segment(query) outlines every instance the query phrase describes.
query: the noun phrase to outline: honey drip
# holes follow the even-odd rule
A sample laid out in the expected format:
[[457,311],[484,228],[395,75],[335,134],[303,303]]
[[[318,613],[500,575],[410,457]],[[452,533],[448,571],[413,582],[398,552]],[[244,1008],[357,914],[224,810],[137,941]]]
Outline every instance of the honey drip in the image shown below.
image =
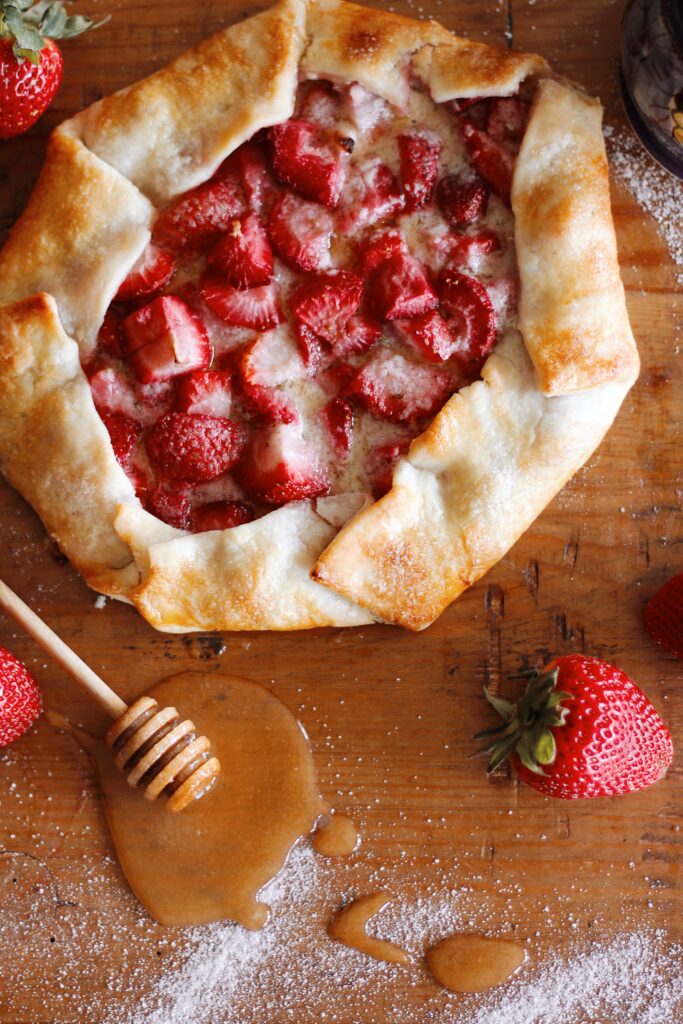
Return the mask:
[[514,941],[488,938],[469,934],[458,934],[447,937],[427,952],[427,960],[430,968],[437,981],[446,988],[459,993],[472,993],[484,991],[505,981],[521,967],[525,958],[524,950]]
[[408,953],[396,944],[367,935],[366,927],[370,919],[388,905],[392,898],[386,893],[380,892],[361,897],[342,909],[333,920],[328,929],[329,935],[345,945],[365,953],[375,958],[390,963],[407,964],[411,961]]
[[312,847],[320,854],[327,857],[339,857],[348,856],[356,850],[360,843],[360,836],[356,825],[349,817],[339,814],[334,814],[324,819],[315,832],[312,839]]
[[311,752],[305,733],[286,706],[265,688],[237,677],[186,673],[161,681],[149,693],[162,706],[176,706],[196,723],[198,732],[208,737],[223,769],[212,790],[179,814],[173,814],[161,804],[147,802],[138,791],[131,789],[113,762],[111,751],[101,742],[78,732],[78,737],[94,762],[119,863],[133,891],[155,920],[171,925],[192,925],[229,918],[253,930],[264,926],[270,909],[256,898],[258,891],[277,875],[297,839],[308,832],[325,808],[318,795]]

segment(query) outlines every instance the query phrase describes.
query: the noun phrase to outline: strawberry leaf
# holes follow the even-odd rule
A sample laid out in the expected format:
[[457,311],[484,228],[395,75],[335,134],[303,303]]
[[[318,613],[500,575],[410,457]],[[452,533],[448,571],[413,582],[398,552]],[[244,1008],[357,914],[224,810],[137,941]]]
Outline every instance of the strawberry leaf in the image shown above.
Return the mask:
[[4,6],[3,15],[4,23],[14,41],[15,55],[17,48],[23,51],[22,55],[26,56],[30,53],[40,52],[45,44],[45,40],[36,27],[26,21],[21,12],[12,5]]

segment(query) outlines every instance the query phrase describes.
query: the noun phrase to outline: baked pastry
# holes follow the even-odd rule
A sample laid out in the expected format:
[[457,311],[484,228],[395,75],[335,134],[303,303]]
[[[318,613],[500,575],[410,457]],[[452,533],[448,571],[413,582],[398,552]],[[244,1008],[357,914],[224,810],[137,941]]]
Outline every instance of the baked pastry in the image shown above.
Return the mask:
[[552,73],[543,58],[461,40],[437,25],[333,0],[282,0],[274,8],[222,31],[147,79],[91,106],[55,130],[35,192],[0,256],[0,463],[7,478],[30,502],[91,587],[132,604],[160,631],[294,629],[386,621],[421,630],[501,557],[600,443],[639,369],[619,276],[599,103]]

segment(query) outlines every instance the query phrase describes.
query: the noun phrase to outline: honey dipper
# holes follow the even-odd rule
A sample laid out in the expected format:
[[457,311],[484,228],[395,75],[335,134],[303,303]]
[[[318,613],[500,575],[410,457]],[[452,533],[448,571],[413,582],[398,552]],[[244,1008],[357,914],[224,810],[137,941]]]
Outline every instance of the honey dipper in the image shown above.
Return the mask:
[[210,754],[210,743],[206,737],[196,735],[194,723],[189,720],[181,721],[177,710],[171,707],[160,709],[156,701],[144,695],[129,706],[0,579],[0,606],[12,617],[115,719],[105,735],[105,742],[113,749],[115,765],[126,774],[129,785],[141,788],[146,799],[154,800],[162,794],[168,794],[168,809],[179,811],[204,795],[219,775],[221,769],[219,760]]

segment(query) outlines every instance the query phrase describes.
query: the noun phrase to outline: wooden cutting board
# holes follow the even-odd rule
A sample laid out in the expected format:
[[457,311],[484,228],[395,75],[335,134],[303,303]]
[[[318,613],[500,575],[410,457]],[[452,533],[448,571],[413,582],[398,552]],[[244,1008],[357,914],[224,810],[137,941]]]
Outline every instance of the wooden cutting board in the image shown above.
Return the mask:
[[[51,543],[31,509],[5,484],[0,485],[0,574],[127,699],[165,675],[189,669],[234,672],[270,686],[300,717],[312,739],[323,795],[362,824],[365,849],[355,881],[384,867],[397,895],[433,890],[436,863],[457,864],[456,877],[495,933],[533,936],[549,951],[616,931],[661,927],[680,939],[683,788],[680,753],[665,782],[630,798],[574,804],[541,799],[504,771],[489,781],[473,754],[472,732],[491,723],[480,689],[484,683],[512,687],[504,678],[528,662],[577,649],[615,661],[639,682],[668,720],[683,750],[682,665],[649,642],[640,620],[645,601],[670,574],[683,569],[683,459],[680,448],[683,376],[678,348],[683,321],[682,292],[675,267],[652,221],[628,194],[616,187],[614,205],[629,309],[643,359],[642,373],[603,446],[506,557],[428,630],[415,636],[387,627],[296,634],[167,636],[156,633],[125,605],[108,602],[103,609]],[[0,1008],[1,1022],[101,1020],[91,1008],[111,981],[105,907],[94,885],[90,902],[76,907],[68,894],[94,863],[129,915],[135,915],[114,861],[90,767],[68,738],[53,733],[43,719],[30,734],[0,755]],[[0,145],[0,233],[8,230],[31,192],[50,129],[82,106],[147,74],[218,28],[267,6],[205,0],[189,4],[174,0],[78,0],[72,10],[101,16],[109,5],[113,18],[95,33],[65,45],[66,76],[54,107],[29,135]],[[603,100],[608,123],[624,128],[616,81],[619,3],[596,0],[423,0],[422,4],[397,1],[391,8],[414,17],[431,15],[452,29],[492,43],[536,50]],[[104,722],[75,686],[6,621],[0,619],[0,641],[29,664],[49,702],[92,729]],[[99,911],[98,954],[76,990],[62,996],[54,981],[62,921]],[[398,974],[395,999],[419,1011],[431,982]],[[26,916],[26,948],[3,946],[1,925],[8,915]],[[279,1010],[276,986],[268,1022],[318,1020],[302,993],[298,1015]],[[140,993],[164,970],[162,955],[149,958]],[[163,947],[170,935],[151,922],[143,923],[148,940]],[[119,977],[124,990],[131,961],[121,958]],[[506,892],[516,893],[513,921]],[[376,1019],[368,1005],[363,1022]]]

